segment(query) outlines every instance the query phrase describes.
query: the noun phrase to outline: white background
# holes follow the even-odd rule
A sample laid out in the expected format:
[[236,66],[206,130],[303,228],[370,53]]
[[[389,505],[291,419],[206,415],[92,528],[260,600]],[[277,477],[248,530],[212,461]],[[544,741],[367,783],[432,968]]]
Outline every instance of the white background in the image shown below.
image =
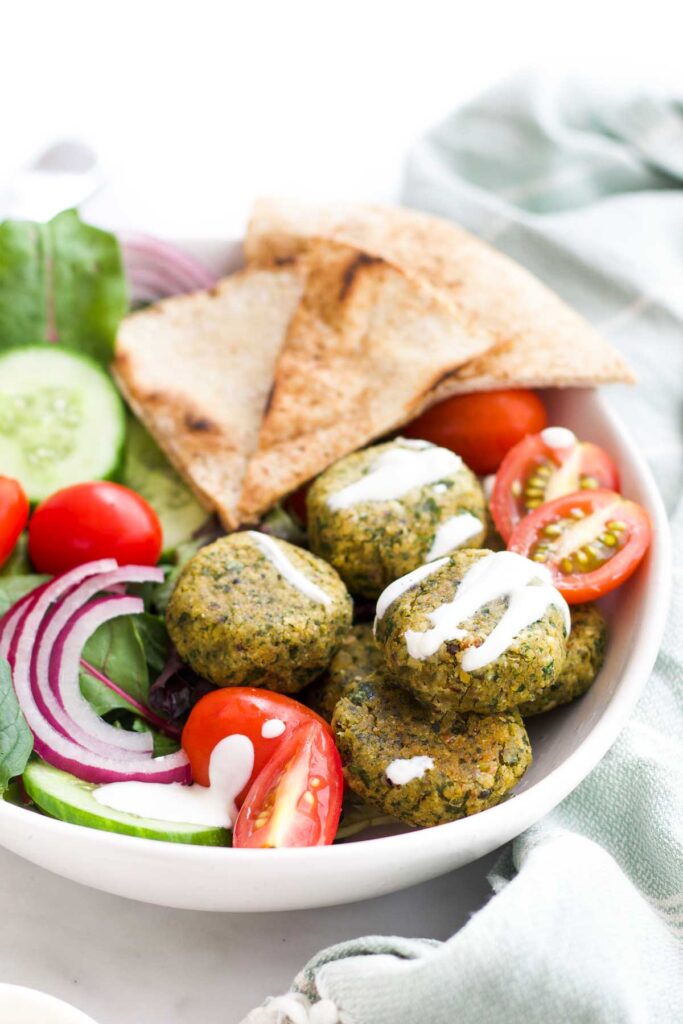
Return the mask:
[[299,0],[226,2],[155,0],[49,0],[42,2],[0,3],[0,108],[3,112],[0,151],[0,182],[49,139],[73,134],[90,140],[100,153],[114,183],[119,217],[133,225],[168,235],[235,234],[243,225],[250,199],[260,193],[329,198],[391,198],[397,192],[403,154],[414,138],[464,99],[520,67],[536,63],[551,73],[567,71],[589,75],[612,87],[627,79],[651,88],[682,78],[680,2],[611,0],[465,2],[456,0]]
[[[92,209],[100,219],[169,236],[236,235],[241,231],[251,199],[262,193],[324,198],[394,199],[398,192],[403,154],[419,133],[477,91],[525,65],[588,76],[616,89],[627,83],[655,90],[682,85],[680,4],[659,2],[478,2],[375,2],[371,0],[221,3],[198,0],[183,2],[23,2],[0,7],[0,186],[49,141],[69,135],[86,139],[98,149],[112,185]],[[268,993],[282,990],[300,965],[321,946],[372,931],[448,937],[487,896],[485,875],[494,858],[400,895],[344,909],[269,917],[189,914],[133,904],[64,882],[0,851],[0,979],[36,986],[75,1002],[105,1024],[233,1024]]]

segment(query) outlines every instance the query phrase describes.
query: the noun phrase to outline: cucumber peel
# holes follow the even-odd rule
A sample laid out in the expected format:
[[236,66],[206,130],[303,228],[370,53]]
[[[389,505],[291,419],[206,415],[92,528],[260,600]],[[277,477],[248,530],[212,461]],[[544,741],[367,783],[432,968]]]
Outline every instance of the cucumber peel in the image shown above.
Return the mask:
[[145,818],[108,808],[98,802],[93,795],[96,785],[85,782],[34,757],[24,769],[23,782],[26,792],[37,806],[48,815],[70,823],[112,832],[156,840],[188,844],[214,846],[230,846],[231,834],[227,829],[202,825],[185,824]]

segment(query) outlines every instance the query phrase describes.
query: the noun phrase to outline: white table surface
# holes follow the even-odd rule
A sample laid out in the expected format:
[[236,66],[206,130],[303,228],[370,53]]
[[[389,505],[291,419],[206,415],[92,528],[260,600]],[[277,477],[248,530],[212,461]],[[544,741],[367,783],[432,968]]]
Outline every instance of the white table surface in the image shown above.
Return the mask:
[[101,893],[61,879],[0,849],[0,980],[38,988],[72,1003],[102,1024],[235,1024],[267,996],[286,991],[295,973],[320,948],[367,933],[398,934],[444,939],[464,923],[491,893],[485,876],[497,858],[494,854],[447,876],[400,893],[357,904],[321,910],[261,915],[216,914],[174,910],[137,903]]
[[[570,19],[544,0],[493,3],[471,10],[436,0],[373,0],[224,3],[196,0],[190,5],[80,0],[27,0],[1,16],[4,46],[0,72],[0,94],[5,98],[0,159],[0,186],[46,143],[68,135],[87,139],[100,153],[111,180],[110,190],[91,204],[90,217],[114,226],[132,226],[170,237],[204,235],[232,237],[241,232],[251,199],[262,192],[316,198],[393,199],[398,195],[402,157],[413,138],[475,92],[530,62],[555,71],[572,70],[613,85],[626,79],[656,88],[678,81],[680,33],[670,30],[668,0],[649,0],[647,26],[638,5],[576,1]],[[294,974],[316,950],[332,943],[374,932],[448,938],[490,895],[485,876],[496,855],[406,892],[342,908],[265,916],[197,914],[133,903],[67,882],[0,850],[0,980],[37,987],[74,1003],[103,1024],[234,1024],[265,996],[285,990]]]

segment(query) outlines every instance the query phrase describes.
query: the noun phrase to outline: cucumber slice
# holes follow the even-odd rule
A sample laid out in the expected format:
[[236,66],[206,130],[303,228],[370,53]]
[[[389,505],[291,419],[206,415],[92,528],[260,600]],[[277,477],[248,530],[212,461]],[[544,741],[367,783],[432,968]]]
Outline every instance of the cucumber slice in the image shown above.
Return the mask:
[[142,424],[131,416],[128,425],[123,475],[123,482],[144,497],[155,510],[162,524],[164,553],[170,556],[177,546],[188,539],[207,519],[209,514],[200,505]]
[[23,782],[27,793],[38,807],[49,815],[64,821],[97,829],[157,840],[198,845],[225,846],[230,844],[230,832],[225,829],[202,825],[184,824],[144,818],[105,807],[96,801],[92,794],[97,787],[34,758],[28,764],[23,774]]
[[57,490],[75,483],[112,477],[120,466],[125,436],[125,410],[120,396],[105,371],[89,358],[57,346],[36,345],[7,350],[0,355],[0,473],[18,479],[22,484],[31,502],[38,502]]

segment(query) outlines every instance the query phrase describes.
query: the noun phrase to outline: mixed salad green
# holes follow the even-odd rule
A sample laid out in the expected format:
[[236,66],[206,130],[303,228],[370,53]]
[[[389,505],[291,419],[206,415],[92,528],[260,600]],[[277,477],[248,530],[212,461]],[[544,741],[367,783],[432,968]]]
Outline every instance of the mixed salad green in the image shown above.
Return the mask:
[[[121,617],[102,624],[85,644],[79,690],[97,714],[122,729],[150,731],[156,756],[179,749],[179,721],[206,686],[188,671],[171,674],[155,694],[163,714],[154,711],[151,687],[163,674],[169,659],[169,642],[162,615],[175,572],[203,541],[193,536],[207,524],[207,516],[140,422],[127,412],[108,372],[118,324],[129,308],[129,293],[121,247],[115,236],[83,222],[75,210],[65,211],[46,224],[8,220],[0,225],[0,473],[19,477],[33,505],[60,488],[80,480],[113,478],[144,496],[159,515],[164,539],[163,562],[167,583],[141,588],[147,610],[140,615]],[[8,663],[0,661],[0,783],[4,792],[10,779],[22,774],[34,741],[14,695]],[[28,552],[28,533],[24,530],[0,570],[0,618],[20,599],[51,579],[34,571]]]

